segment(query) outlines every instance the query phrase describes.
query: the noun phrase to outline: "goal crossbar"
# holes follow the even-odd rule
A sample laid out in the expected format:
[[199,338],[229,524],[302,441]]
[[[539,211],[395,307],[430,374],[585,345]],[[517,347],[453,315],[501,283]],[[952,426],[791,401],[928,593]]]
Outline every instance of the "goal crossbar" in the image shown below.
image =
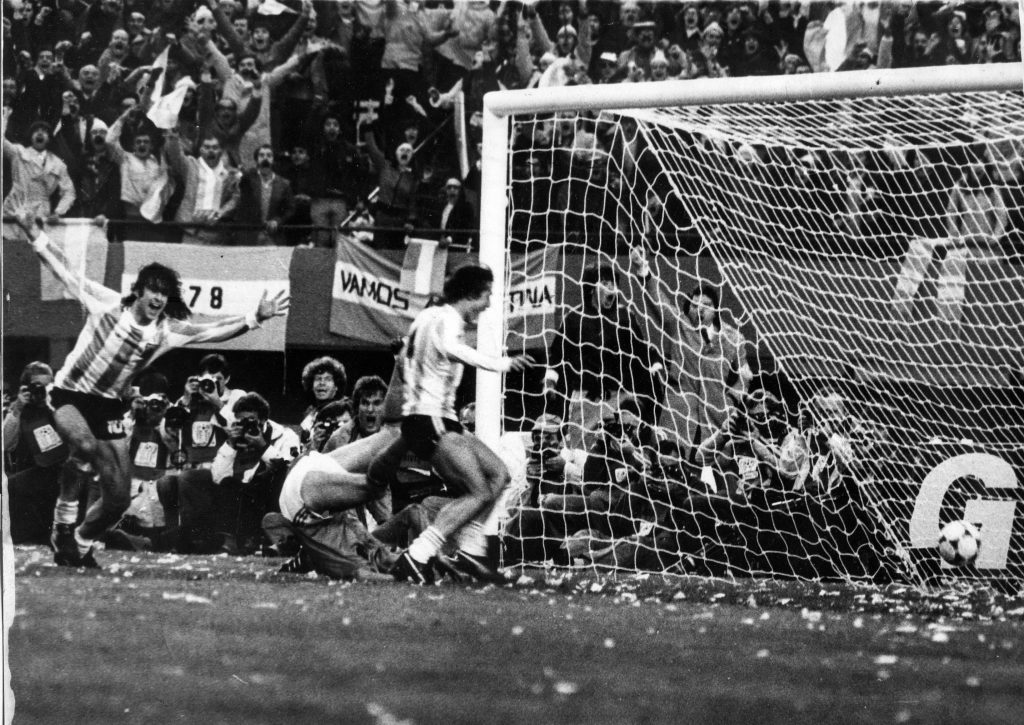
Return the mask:
[[713,79],[696,79],[678,82],[590,85],[486,93],[484,100],[484,112],[502,116],[587,110],[611,110],[741,103],[768,103],[822,99],[862,98],[901,95],[922,95],[963,91],[1004,91],[1024,88],[1024,63],[1001,63],[918,68],[876,69],[849,72]]

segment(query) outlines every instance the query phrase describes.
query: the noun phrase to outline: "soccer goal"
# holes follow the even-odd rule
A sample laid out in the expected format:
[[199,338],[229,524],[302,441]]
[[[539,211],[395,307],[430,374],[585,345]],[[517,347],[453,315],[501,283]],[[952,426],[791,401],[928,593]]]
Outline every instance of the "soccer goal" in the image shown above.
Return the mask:
[[[481,261],[495,269],[494,306],[481,317],[477,344],[483,352],[530,351],[546,365],[523,377],[477,374],[478,433],[508,459],[519,487],[511,496],[505,535],[509,560],[613,569],[747,574],[773,577],[922,580],[942,575],[1020,580],[1024,571],[1024,73],[1018,63],[787,76],[573,87],[488,94],[484,107]],[[959,519],[974,524],[982,541],[976,558],[953,567],[938,557],[939,529]],[[534,447],[553,426],[548,414],[560,415],[572,462],[546,480],[545,455]],[[610,277],[618,289],[611,307],[602,308],[592,282]]]

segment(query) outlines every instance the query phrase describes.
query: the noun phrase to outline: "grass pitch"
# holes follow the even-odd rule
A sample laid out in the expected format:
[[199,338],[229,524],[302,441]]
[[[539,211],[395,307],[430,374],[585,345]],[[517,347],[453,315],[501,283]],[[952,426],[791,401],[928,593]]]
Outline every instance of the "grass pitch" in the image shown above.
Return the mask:
[[578,574],[536,575],[513,588],[417,587],[391,583],[343,583],[275,573],[280,560],[104,552],[101,573],[57,569],[44,548],[16,548],[16,615],[9,639],[16,723],[487,723],[927,723],[1019,723],[1024,712],[1024,598],[961,587],[928,596],[899,586],[882,589],[800,583],[645,578],[611,580]]

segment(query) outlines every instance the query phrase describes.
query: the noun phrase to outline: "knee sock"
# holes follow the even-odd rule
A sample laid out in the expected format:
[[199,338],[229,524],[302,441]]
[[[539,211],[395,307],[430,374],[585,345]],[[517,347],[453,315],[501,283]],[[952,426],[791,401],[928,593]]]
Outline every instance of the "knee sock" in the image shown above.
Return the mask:
[[440,531],[433,526],[428,526],[412,543],[409,547],[408,552],[413,560],[424,565],[440,551],[444,543],[444,538]]
[[54,512],[54,524],[69,524],[73,525],[77,523],[79,505],[77,500],[72,501],[68,501],[58,498],[56,504]]
[[88,553],[94,544],[93,540],[84,539],[80,534],[79,528],[76,528],[74,534],[75,539],[78,549],[80,555],[84,555]]

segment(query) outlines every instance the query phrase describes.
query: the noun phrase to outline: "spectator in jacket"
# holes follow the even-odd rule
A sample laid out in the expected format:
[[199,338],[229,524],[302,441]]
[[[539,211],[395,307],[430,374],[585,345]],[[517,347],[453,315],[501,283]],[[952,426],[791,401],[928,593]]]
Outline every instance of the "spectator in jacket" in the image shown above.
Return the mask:
[[458,178],[452,177],[445,182],[443,205],[441,209],[439,223],[442,240],[450,244],[469,245],[475,238],[475,234],[465,232],[477,228],[477,223],[472,205],[465,197],[462,183]]
[[188,156],[183,152],[177,131],[167,133],[166,151],[169,164],[179,179],[184,182],[184,195],[178,207],[175,220],[183,224],[194,224],[198,226],[184,227],[182,242],[191,244],[214,245],[223,243],[223,232],[215,227],[218,222],[231,216],[239,202],[239,188],[236,172],[228,166],[218,138],[210,134],[200,142],[200,158]]
[[19,103],[27,117],[47,122],[51,128],[58,122],[62,103],[61,96],[65,83],[54,62],[54,53],[52,48],[42,48],[37,52],[35,65],[31,69],[27,69],[18,74]]
[[280,227],[289,220],[295,208],[291,186],[287,179],[275,173],[273,169],[274,155],[272,147],[264,145],[257,148],[254,157],[257,167],[244,173],[239,184],[239,199],[236,221],[242,224],[261,225],[261,230],[242,230],[236,234],[236,243],[240,241],[248,245],[279,245],[284,243],[284,235]]
[[[75,201],[75,190],[66,166],[50,148],[52,136],[52,127],[46,121],[37,121],[30,126],[30,146],[23,146],[3,138],[3,157],[5,162],[10,164],[12,187],[3,204],[4,215],[12,214],[14,209],[25,208],[52,224],[65,214]],[[20,238],[16,232],[10,232],[14,238]],[[9,231],[5,224],[5,238]],[[57,196],[57,204],[51,201]]]
[[[168,170],[154,150],[156,130],[140,110],[130,106],[107,130],[106,145],[109,157],[120,166],[121,186],[120,199],[124,206],[124,218],[128,223],[124,230],[125,238],[137,241],[163,241],[163,237],[152,225],[161,220],[163,207],[170,192]],[[127,124],[134,127],[130,141],[131,152],[126,152],[122,146],[122,134]]]
[[[401,228],[410,229],[415,226],[417,215],[416,199],[419,181],[411,166],[414,153],[413,147],[407,143],[401,143],[395,150],[393,160],[386,158],[384,154],[378,147],[372,131],[364,133],[366,147],[378,175],[379,192],[376,213],[376,222],[379,227]],[[375,232],[374,245],[381,248],[401,246],[406,235],[405,230],[386,230]]]
[[319,181],[315,193],[311,194],[310,213],[312,224],[322,228],[314,231],[314,246],[333,248],[336,229],[346,219],[355,202],[358,159],[358,149],[343,137],[341,118],[329,112],[322,120],[319,135],[310,148],[310,164],[314,177]]

